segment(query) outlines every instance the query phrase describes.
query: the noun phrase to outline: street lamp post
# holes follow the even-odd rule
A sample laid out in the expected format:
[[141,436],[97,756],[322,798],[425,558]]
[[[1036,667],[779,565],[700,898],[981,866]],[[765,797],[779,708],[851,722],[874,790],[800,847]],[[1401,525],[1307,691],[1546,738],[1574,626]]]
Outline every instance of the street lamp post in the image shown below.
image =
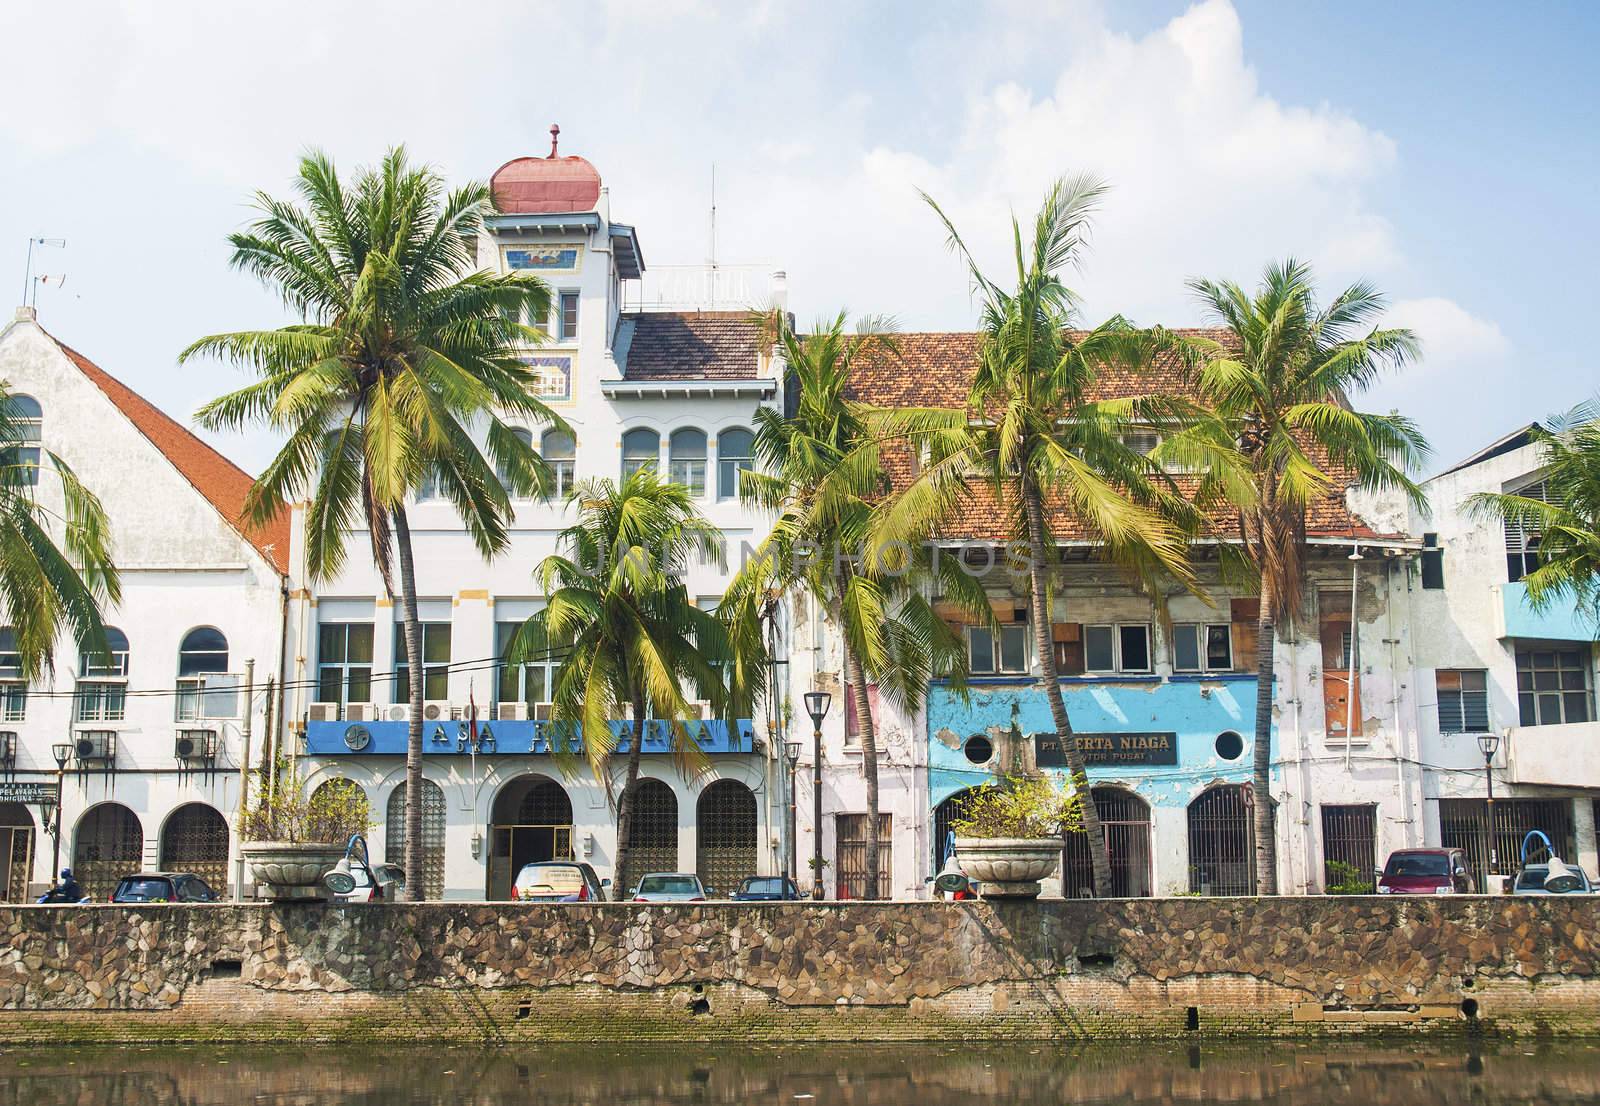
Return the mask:
[[812,781],[814,851],[811,865],[813,870],[812,899],[819,901],[825,898],[823,875],[822,824],[822,721],[828,712],[831,700],[829,693],[820,691],[808,691],[803,696],[808,713],[814,724],[814,755]]
[[786,739],[784,743],[784,752],[786,765],[787,799],[784,867],[786,879],[794,879],[797,856],[796,838],[797,787],[796,772],[802,744],[798,739]]
[[52,835],[53,841],[53,852],[50,878],[53,886],[59,878],[60,868],[60,846],[65,766],[73,750],[72,743],[57,743],[52,746],[52,752],[58,767],[56,782],[56,797]]
[[1487,797],[1486,810],[1488,874],[1492,877],[1498,874],[1497,855],[1495,836],[1495,803],[1492,774],[1492,761],[1500,742],[1500,735],[1490,732],[1477,735],[1477,742],[1484,757]]

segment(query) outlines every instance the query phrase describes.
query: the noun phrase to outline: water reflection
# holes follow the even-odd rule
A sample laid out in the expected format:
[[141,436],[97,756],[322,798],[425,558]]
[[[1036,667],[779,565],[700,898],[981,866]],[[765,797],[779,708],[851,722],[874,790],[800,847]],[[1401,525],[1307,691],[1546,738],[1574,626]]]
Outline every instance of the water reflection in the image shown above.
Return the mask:
[[1351,1104],[1393,1106],[1427,1103],[1568,1103],[1600,1100],[1600,1045],[1492,1046],[1463,1043],[1415,1047],[1367,1044],[1176,1046],[1124,1043],[1060,1048],[1034,1043],[978,1050],[917,1046],[837,1046],[825,1049],[593,1047],[510,1045],[494,1050],[435,1050],[394,1043],[359,1052],[346,1049],[14,1050],[0,1052],[0,1106],[237,1106],[435,1106],[585,1106],[589,1104],[770,1103],[788,1106],[936,1106],[1061,1102]]

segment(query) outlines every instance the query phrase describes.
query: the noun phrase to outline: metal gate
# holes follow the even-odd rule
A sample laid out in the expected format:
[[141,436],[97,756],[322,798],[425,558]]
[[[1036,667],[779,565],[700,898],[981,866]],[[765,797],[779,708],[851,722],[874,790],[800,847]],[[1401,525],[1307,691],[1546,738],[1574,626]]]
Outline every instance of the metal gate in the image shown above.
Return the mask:
[[160,867],[163,871],[192,873],[199,876],[214,890],[221,894],[228,883],[229,829],[222,815],[205,803],[190,803],[177,809],[168,819],[162,832],[160,855]]
[[934,809],[934,829],[932,847],[932,871],[935,875],[941,871],[948,857],[949,844],[954,822],[965,815],[967,806],[976,793],[976,789],[969,789],[949,796]]
[[703,883],[720,896],[729,895],[745,878],[756,875],[757,857],[757,807],[755,797],[748,787],[735,780],[717,780],[702,791],[697,802],[697,846],[696,869]]
[[1188,823],[1190,891],[1208,895],[1252,895],[1256,893],[1253,811],[1241,785],[1225,785],[1212,788],[1195,799],[1188,807]]
[[31,815],[22,803],[0,803],[0,902],[25,902],[32,869],[35,832]]
[[1376,842],[1376,805],[1329,805],[1321,807],[1322,837],[1324,864],[1324,890],[1330,893],[1371,893],[1375,892]]
[[[446,800],[442,789],[432,781],[424,779],[422,783],[421,837],[422,871],[418,883],[418,874],[407,870],[405,874],[408,888],[420,887],[423,899],[434,900],[442,898],[444,888]],[[406,784],[402,783],[391,793],[386,812],[386,862],[403,866],[405,862],[405,828]]]
[[76,832],[73,857],[74,874],[86,893],[96,900],[103,901],[111,895],[122,876],[139,872],[143,861],[143,840],[142,829],[135,814],[125,806],[105,802],[87,812],[80,821]]
[[[1092,796],[1109,852],[1112,897],[1148,897],[1152,888],[1149,806],[1136,795],[1120,788],[1093,788]],[[1093,896],[1093,870],[1087,833],[1081,830],[1065,836],[1062,854],[1062,893],[1065,898]]]
[[[836,814],[835,833],[836,897],[840,899],[864,898],[866,893],[867,859],[867,814]],[[892,899],[892,819],[890,813],[879,813],[878,895],[880,899]]]
[[[1548,835],[1562,859],[1575,862],[1575,840],[1571,799],[1497,799],[1494,805],[1494,858],[1496,871],[1501,874],[1512,874],[1519,866],[1522,840],[1529,831],[1537,829]],[[1467,857],[1475,891],[1487,891],[1490,856],[1486,800],[1453,799],[1440,801],[1441,844],[1445,847],[1462,849]]]
[[[490,826],[490,851],[487,869],[487,896],[499,900],[509,899],[512,882],[523,866],[530,863],[574,859],[571,799],[560,785],[547,777],[520,777],[507,783],[496,799],[491,815],[494,821]],[[519,796],[515,790],[524,788]]]
[[616,877],[614,893],[619,897],[631,891],[641,876],[656,872],[672,872],[678,869],[678,815],[677,800],[670,786],[659,780],[647,778],[636,781],[628,842],[628,857],[627,870]]

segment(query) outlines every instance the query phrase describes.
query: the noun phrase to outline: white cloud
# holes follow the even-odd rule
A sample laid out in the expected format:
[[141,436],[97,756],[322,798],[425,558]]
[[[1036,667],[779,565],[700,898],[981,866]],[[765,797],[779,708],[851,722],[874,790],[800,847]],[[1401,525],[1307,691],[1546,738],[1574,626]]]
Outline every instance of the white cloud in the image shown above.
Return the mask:
[[1408,328],[1414,331],[1423,344],[1422,366],[1427,375],[1433,376],[1440,372],[1466,368],[1491,366],[1503,360],[1512,348],[1510,341],[1495,322],[1477,317],[1450,299],[1437,296],[1396,301],[1383,318],[1383,326]]

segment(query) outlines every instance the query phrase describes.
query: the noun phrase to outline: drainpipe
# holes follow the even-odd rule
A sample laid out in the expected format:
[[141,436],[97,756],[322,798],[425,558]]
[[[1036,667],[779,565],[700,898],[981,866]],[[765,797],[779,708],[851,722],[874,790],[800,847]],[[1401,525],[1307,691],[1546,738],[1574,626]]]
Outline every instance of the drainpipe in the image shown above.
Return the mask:
[[[278,651],[278,668],[280,675],[276,690],[276,713],[268,734],[275,756],[281,755],[284,747],[285,721],[284,715],[288,665],[288,625],[290,594],[287,577],[282,577],[280,589],[280,637]],[[275,796],[276,778],[277,774],[273,765],[266,775],[266,787],[269,798]]]
[[241,730],[242,751],[239,770],[240,778],[239,798],[235,834],[235,847],[238,853],[235,863],[235,876],[233,896],[235,902],[243,902],[244,873],[245,864],[242,852],[242,834],[248,807],[248,790],[252,735],[254,658],[245,661],[244,709]]
[[[1403,825],[1409,826],[1411,822],[1411,811],[1405,780],[1404,736],[1401,726],[1400,698],[1401,694],[1397,650],[1398,640],[1394,627],[1394,608],[1395,604],[1394,583],[1394,567],[1400,557],[1391,555],[1386,563],[1387,604],[1386,619],[1388,630],[1387,641],[1389,652],[1392,693],[1391,701],[1394,732],[1395,767],[1396,783]],[[1404,844],[1410,845],[1408,830],[1402,838]]]
[[1357,712],[1357,675],[1359,648],[1358,576],[1360,563],[1363,559],[1358,543],[1353,543],[1352,553],[1348,557],[1352,564],[1351,591],[1351,643],[1347,664],[1347,716],[1346,721],[1344,766],[1348,775],[1352,771],[1351,756],[1354,728]]

